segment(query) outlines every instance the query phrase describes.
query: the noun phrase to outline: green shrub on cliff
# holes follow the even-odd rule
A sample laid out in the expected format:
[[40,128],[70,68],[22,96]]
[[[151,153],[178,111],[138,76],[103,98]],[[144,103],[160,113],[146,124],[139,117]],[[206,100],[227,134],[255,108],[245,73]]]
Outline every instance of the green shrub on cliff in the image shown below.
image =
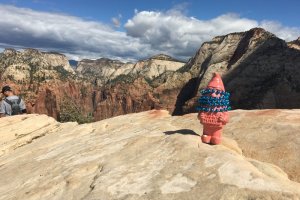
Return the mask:
[[55,68],[55,69],[58,73],[61,80],[65,80],[72,74],[66,70],[63,66],[58,66],[56,67]]
[[122,74],[113,79],[108,82],[108,83],[113,85],[119,83],[130,83],[134,82],[134,81],[136,77],[135,77],[131,75]]
[[63,122],[77,122],[80,124],[93,122],[93,118],[92,113],[85,115],[80,108],[80,106],[76,105],[76,103],[70,98],[65,98],[61,101],[60,106],[60,110],[59,114],[58,121]]

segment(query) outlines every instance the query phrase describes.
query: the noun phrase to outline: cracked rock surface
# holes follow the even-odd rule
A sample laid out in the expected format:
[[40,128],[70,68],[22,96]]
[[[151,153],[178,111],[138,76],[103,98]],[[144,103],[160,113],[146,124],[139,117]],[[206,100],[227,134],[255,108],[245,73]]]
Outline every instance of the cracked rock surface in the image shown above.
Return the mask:
[[75,123],[58,123],[52,118],[42,115],[23,115],[12,117],[0,118],[0,200],[14,199],[90,199],[112,200],[119,199],[134,200],[167,199],[165,200],[201,199],[300,199],[299,171],[300,147],[300,127],[299,122],[300,110],[279,110],[245,111],[239,110],[230,112],[231,121],[224,130],[224,139],[222,145],[212,146],[201,143],[199,136],[202,131],[202,127],[197,120],[196,113],[180,116],[170,116],[168,112],[163,110],[154,110],[145,112],[120,116],[90,124],[79,125]]

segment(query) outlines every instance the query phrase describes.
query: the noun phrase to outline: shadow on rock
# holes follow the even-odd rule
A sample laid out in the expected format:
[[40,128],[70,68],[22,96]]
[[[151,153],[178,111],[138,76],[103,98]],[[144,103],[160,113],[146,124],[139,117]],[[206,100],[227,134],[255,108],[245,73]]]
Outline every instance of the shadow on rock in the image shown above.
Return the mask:
[[181,130],[169,131],[168,131],[163,132],[167,135],[178,134],[186,135],[190,135],[201,136],[192,130],[188,129],[179,129]]

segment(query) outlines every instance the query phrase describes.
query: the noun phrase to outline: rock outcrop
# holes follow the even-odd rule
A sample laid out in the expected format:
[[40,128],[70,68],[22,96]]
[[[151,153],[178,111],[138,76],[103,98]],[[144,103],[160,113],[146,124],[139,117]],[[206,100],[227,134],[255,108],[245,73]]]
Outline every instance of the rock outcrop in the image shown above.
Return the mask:
[[109,118],[112,116],[116,116],[131,113],[139,112],[156,108],[160,108],[159,102],[152,94],[152,89],[147,82],[142,77],[131,82],[125,82],[119,83],[113,86],[107,86],[96,93],[95,98],[95,102],[98,102],[95,106],[95,112],[94,119],[99,120]]
[[288,44],[289,47],[292,48],[299,50],[300,50],[300,36],[298,39],[290,42]]
[[79,62],[78,63],[76,70],[78,74],[93,81],[95,85],[99,86],[103,86],[110,80],[114,79],[118,76],[122,74],[128,74],[132,69],[134,65],[133,63],[124,63],[120,61],[116,60],[112,60],[105,58],[100,58],[102,59],[92,60],[85,59]]
[[49,79],[58,78],[56,71],[58,70],[67,72],[73,74],[75,73],[71,66],[70,67],[69,62],[65,55],[53,52],[41,52],[35,49],[26,49],[22,52],[11,49],[6,49],[0,56],[0,68],[2,76],[1,78],[5,80],[10,77],[16,81],[26,81],[29,77],[31,72],[35,77],[33,78],[42,78]]
[[93,102],[91,96],[94,87],[89,82],[79,78],[69,64],[67,57],[61,54],[55,53],[44,53],[30,48],[20,52],[12,49],[7,49],[2,53],[0,55],[0,82],[1,86],[8,84],[12,87],[17,95],[21,95],[24,100],[25,100],[29,113],[35,113],[46,114],[60,120],[62,103],[66,102],[70,105],[74,105],[74,109],[79,109],[83,116],[89,113],[93,113]]
[[142,77],[150,81],[157,77],[166,72],[172,72],[177,70],[183,66],[186,62],[179,61],[167,55],[159,54],[148,59],[139,61],[136,63],[124,63],[120,61],[116,60],[111,60],[106,58],[102,58],[97,60],[90,60],[86,59],[79,62],[76,71],[84,77],[88,77],[94,81],[97,86],[104,86],[108,84],[119,82],[121,80],[130,78],[135,79]]
[[137,76],[141,76],[145,78],[146,80],[151,81],[156,78],[167,72],[174,72],[176,71],[185,65],[185,62],[180,61],[176,60],[169,56],[161,54],[154,56],[146,60],[140,61],[136,63],[130,74]]
[[4,118],[0,118],[0,199],[6,200],[15,199],[26,199],[30,200],[39,199],[146,199],[190,199],[194,200],[209,199],[272,199],[276,200],[300,198],[300,174],[299,167],[300,157],[299,122],[300,110],[287,110],[235,111],[230,112],[232,120],[224,130],[224,141],[222,145],[212,146],[202,143],[199,136],[202,130],[195,113],[182,116],[170,116],[166,110],[153,110],[145,112],[120,116],[90,124],[79,125],[75,123],[58,123],[52,118],[42,115],[23,115]]
[[[197,91],[205,87],[208,82],[211,79],[213,71],[222,74],[226,89],[231,93],[231,100],[233,109],[280,108],[300,108],[300,51],[295,48],[291,48],[286,42],[278,38],[274,35],[260,28],[256,28],[249,31],[240,33],[234,33],[214,38],[211,42],[205,42],[201,47],[192,60],[187,64],[186,69],[193,77],[197,78],[197,84],[194,86],[195,90],[191,92],[193,96],[198,96]],[[196,98],[192,98],[190,101],[186,102],[184,111],[187,112],[193,107]]]

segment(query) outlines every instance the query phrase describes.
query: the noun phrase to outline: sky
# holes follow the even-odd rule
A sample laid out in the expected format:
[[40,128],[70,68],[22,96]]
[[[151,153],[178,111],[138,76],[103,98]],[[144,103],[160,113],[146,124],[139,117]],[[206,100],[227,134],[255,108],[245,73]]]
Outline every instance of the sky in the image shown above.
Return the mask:
[[187,60],[195,54],[203,42],[210,41],[213,37],[234,32],[246,31],[255,27],[261,27],[274,34],[278,37],[287,41],[296,40],[300,35],[300,0],[254,0],[250,1],[232,0],[169,0],[98,0],[0,0],[0,52],[7,48],[14,48],[20,50],[26,48],[34,48],[44,51],[53,51],[65,54],[70,59],[80,60],[85,58],[94,59],[103,57],[125,61],[134,61],[147,58],[160,53],[166,54],[178,59]]

